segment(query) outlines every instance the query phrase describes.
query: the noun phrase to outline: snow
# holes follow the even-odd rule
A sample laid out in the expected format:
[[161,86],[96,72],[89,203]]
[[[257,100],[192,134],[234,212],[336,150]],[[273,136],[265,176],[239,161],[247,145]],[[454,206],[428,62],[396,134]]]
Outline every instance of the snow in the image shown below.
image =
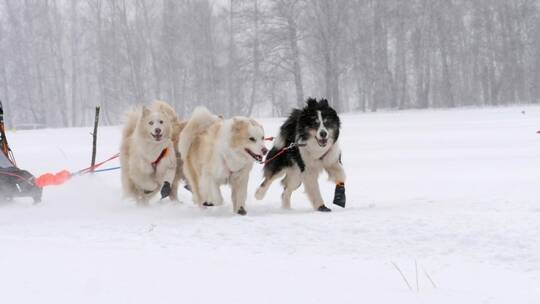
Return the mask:
[[[302,190],[293,195],[293,211],[280,209],[280,188],[276,182],[263,202],[255,201],[253,194],[261,176],[260,166],[256,165],[251,177],[246,217],[233,215],[229,199],[224,206],[205,210],[193,206],[188,192],[181,190],[182,204],[155,201],[146,209],[122,199],[119,172],[115,171],[76,178],[62,186],[46,188],[42,204],[36,205],[26,199],[0,204],[0,303],[362,303],[538,303],[540,295],[540,175],[540,106],[392,112],[343,115],[342,150],[347,173],[347,209],[332,206],[332,214],[313,213]],[[90,158],[91,143],[90,128],[8,132],[8,136],[20,166],[36,174],[67,169],[75,171],[86,166]],[[99,160],[116,154],[119,145],[120,127],[104,127],[99,130]],[[275,134],[282,119],[261,119],[269,136]],[[321,176],[322,194],[330,203],[334,187]],[[394,265],[400,269],[411,286],[411,291]]]

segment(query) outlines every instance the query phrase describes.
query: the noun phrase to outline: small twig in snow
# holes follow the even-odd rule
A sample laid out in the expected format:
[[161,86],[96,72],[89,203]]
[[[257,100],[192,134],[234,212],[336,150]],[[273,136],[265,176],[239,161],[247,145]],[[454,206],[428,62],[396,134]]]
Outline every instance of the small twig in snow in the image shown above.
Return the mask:
[[435,283],[431,277],[425,269],[423,268],[424,273],[426,276],[430,281],[434,288],[438,288],[437,287]]
[[415,261],[415,272],[416,284],[417,292],[419,292],[419,287],[418,272],[418,266],[416,258]]
[[58,146],[57,145],[57,149],[61,152],[64,157],[64,159],[68,159],[68,157],[66,153]]
[[412,288],[408,281],[399,267],[393,262],[391,262],[396,269],[400,274],[402,278],[408,287],[410,291],[411,290],[412,292]]

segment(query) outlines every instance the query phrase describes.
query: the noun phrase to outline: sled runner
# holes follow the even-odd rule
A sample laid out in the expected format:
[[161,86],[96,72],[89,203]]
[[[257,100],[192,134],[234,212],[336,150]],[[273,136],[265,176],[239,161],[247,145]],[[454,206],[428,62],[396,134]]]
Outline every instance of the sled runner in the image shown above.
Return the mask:
[[9,201],[16,197],[32,197],[35,203],[41,202],[42,193],[42,189],[36,186],[34,182],[35,177],[30,173],[17,167],[11,150],[8,144],[4,126],[3,109],[1,101],[0,102],[0,201]]

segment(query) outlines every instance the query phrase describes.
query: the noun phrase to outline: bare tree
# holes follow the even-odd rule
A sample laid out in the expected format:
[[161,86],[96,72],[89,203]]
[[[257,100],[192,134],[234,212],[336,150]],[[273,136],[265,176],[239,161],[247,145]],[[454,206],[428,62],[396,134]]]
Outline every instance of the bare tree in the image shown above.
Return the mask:
[[304,89],[302,67],[300,54],[301,52],[299,44],[304,35],[298,24],[304,16],[306,2],[302,0],[273,0],[269,2],[270,7],[266,21],[265,39],[267,62],[271,66],[285,71],[293,75],[296,99],[296,106],[301,107],[304,103]]
[[540,0],[534,0],[412,0],[408,2],[396,0],[232,0],[224,1],[202,0],[69,0],[26,1],[0,0],[0,95],[8,112],[8,123],[38,122],[49,126],[69,126],[90,124],[94,105],[101,104],[104,124],[120,123],[126,107],[158,98],[170,101],[184,117],[196,106],[202,104],[221,114],[286,115],[292,106],[303,106],[305,96],[327,97],[338,111],[446,107],[469,105],[495,105],[540,102]]

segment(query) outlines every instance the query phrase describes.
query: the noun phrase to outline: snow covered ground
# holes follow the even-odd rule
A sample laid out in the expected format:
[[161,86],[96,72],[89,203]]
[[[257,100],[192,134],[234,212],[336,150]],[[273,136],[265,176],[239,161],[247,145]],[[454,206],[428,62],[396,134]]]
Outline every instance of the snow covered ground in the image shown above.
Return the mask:
[[[344,115],[341,141],[348,178],[347,186],[348,206],[328,214],[313,212],[301,190],[293,195],[293,211],[280,210],[280,188],[276,183],[262,202],[253,200],[253,193],[261,175],[260,166],[256,165],[252,174],[247,217],[233,215],[229,199],[223,207],[201,210],[192,205],[188,192],[182,191],[183,205],[157,201],[147,208],[136,207],[133,202],[122,200],[119,171],[76,178],[62,186],[46,188],[42,205],[33,205],[29,199],[0,204],[0,303],[365,303],[540,303],[540,134],[540,107],[521,106],[504,108],[397,112]],[[8,136],[20,166],[37,174],[65,169],[78,170],[88,164],[90,157],[90,128],[10,132]],[[106,158],[118,151],[120,127],[100,128],[98,159]],[[268,135],[275,134],[282,119],[262,119]],[[333,186],[321,176],[321,187],[329,203],[333,193]],[[409,289],[396,266],[411,285]]]

